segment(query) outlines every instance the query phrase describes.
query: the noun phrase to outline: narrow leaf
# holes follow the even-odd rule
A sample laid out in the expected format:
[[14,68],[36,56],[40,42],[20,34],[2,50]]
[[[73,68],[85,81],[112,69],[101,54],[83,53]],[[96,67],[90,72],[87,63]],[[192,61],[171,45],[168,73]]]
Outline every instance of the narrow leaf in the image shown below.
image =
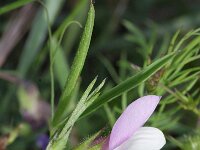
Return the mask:
[[102,95],[96,99],[96,101],[86,110],[82,116],[84,116],[92,112],[103,105],[104,104],[108,102],[121,95],[125,92],[129,91],[140,84],[141,83],[145,81],[152,75],[156,72],[173,58],[174,53],[171,53],[153,63],[149,66],[147,67],[143,70],[134,76],[122,82],[118,85],[111,89],[107,92]]
[[78,50],[75,57],[72,65],[71,70],[67,79],[64,90],[60,99],[57,110],[54,117],[53,124],[55,125],[64,118],[66,117],[65,109],[69,102],[70,97],[73,91],[81,72],[86,58],[90,43],[93,29],[94,23],[95,11],[93,5],[91,4],[86,23],[84,30],[79,46]]
[[7,5],[0,8],[0,15],[1,15],[8,12],[20,7],[21,7],[25,5],[34,1],[36,0],[19,0],[17,1]]

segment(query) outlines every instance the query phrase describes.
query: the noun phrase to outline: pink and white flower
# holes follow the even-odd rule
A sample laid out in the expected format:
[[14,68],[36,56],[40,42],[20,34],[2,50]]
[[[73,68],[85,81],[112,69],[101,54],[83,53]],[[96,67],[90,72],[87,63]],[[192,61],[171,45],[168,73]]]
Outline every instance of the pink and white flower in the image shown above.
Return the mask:
[[118,119],[114,125],[110,135],[109,136],[105,142],[102,149],[105,150],[159,150],[165,145],[166,141],[163,133],[159,129],[152,127],[142,127],[152,114],[157,106],[161,98],[160,96],[150,95],[139,98],[139,99],[130,104]]

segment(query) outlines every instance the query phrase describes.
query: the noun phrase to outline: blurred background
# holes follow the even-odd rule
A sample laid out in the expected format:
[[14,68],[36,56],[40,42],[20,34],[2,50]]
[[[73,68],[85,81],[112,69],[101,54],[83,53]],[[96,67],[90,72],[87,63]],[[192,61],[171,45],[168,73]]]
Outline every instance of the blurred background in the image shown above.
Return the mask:
[[[70,20],[77,20],[84,26],[88,10],[88,0],[44,0],[45,8],[38,2],[29,3],[24,6],[0,15],[0,136],[0,150],[6,147],[11,150],[18,149],[22,150],[29,149],[41,149],[47,140],[48,130],[48,121],[50,117],[50,83],[48,38],[48,25],[50,25],[54,38],[64,29],[63,24]],[[99,82],[107,77],[106,90],[138,72],[141,68],[149,64],[155,59],[163,56],[168,48],[170,40],[177,30],[181,29],[181,35],[183,35],[192,29],[195,29],[200,26],[200,0],[110,0],[95,0],[95,8],[96,12],[95,23],[91,44],[84,68],[79,82],[74,93],[73,100],[69,107],[69,113],[72,110],[83,92],[97,74],[99,77]],[[58,102],[62,90],[81,37],[83,29],[76,24],[72,24],[67,28],[55,59],[54,71],[55,75],[55,101]],[[118,101],[113,101],[92,114],[78,122],[72,132],[70,143],[72,147],[77,145],[85,138],[91,135],[105,127],[109,129],[121,112],[121,103]],[[171,135],[177,137],[183,133],[187,133],[190,126],[179,128],[178,134],[169,130],[177,130],[178,126],[176,123],[173,127],[166,128],[166,133]],[[124,95],[129,102],[143,95],[140,89],[133,90],[129,95]],[[17,1],[11,0],[0,1],[0,8],[12,3]],[[172,142],[165,149],[177,149],[176,142]],[[190,119],[189,124],[196,124],[196,116],[192,114],[189,116],[194,118],[193,123]],[[199,66],[199,60],[189,65],[195,66]],[[45,13],[48,9],[49,20],[47,21]]]

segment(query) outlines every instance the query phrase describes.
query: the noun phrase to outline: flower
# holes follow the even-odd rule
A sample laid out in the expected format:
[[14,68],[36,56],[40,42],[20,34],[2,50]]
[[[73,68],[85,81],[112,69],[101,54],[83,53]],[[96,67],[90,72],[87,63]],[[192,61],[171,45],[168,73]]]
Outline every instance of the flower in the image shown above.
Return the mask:
[[17,93],[20,105],[20,110],[23,117],[25,121],[26,121],[35,129],[40,127],[47,123],[50,117],[51,113],[50,105],[40,97],[40,93],[38,88],[34,83],[27,81],[24,80],[20,82],[20,85],[18,89],[18,93]]
[[114,125],[110,135],[109,136],[106,140],[102,148],[104,150],[159,150],[165,145],[166,141],[163,133],[159,129],[152,127],[142,127],[152,114],[157,106],[161,98],[160,96],[150,95],[139,98],[139,99],[130,104],[118,119]]
[[42,150],[45,150],[49,142],[49,136],[45,134],[42,134],[38,136],[36,143],[38,147]]

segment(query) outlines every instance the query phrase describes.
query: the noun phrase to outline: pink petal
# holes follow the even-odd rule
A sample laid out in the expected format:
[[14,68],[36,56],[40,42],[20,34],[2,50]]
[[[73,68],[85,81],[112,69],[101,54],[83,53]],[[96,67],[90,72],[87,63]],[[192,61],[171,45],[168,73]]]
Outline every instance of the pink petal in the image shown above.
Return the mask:
[[104,142],[101,150],[108,150],[109,148],[109,144],[110,136],[108,136],[105,140]]
[[145,96],[138,99],[129,105],[126,109],[118,119],[115,124],[111,132],[110,137],[109,146],[109,150],[112,150],[120,145],[125,141],[131,137],[137,129],[138,130],[141,126],[145,125],[144,124],[152,114],[154,111],[159,102],[161,97],[159,96],[151,95],[147,95],[149,96]]

